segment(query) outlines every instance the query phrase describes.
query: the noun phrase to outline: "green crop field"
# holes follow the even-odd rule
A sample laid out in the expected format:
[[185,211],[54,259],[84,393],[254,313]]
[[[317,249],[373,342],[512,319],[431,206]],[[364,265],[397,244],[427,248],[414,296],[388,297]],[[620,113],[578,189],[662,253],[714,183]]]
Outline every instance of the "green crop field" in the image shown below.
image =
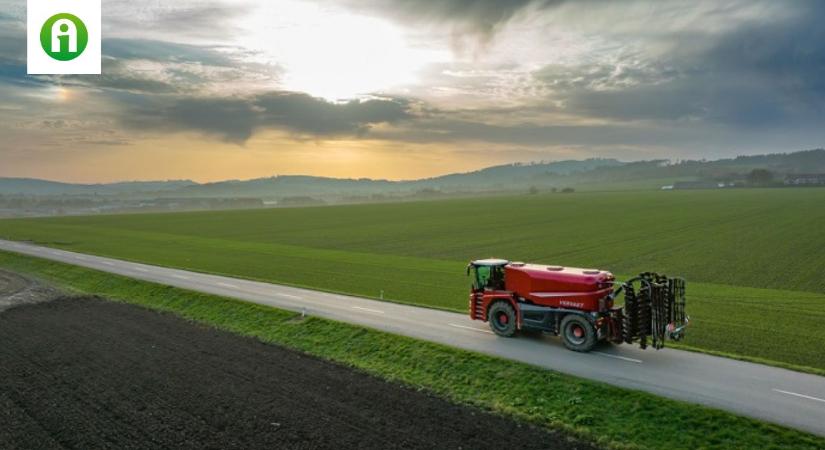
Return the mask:
[[607,269],[623,276],[649,270],[687,277],[689,310],[693,320],[686,346],[825,370],[825,351],[822,346],[825,298],[825,189],[742,189],[693,191],[587,193],[484,198],[411,203],[239,211],[53,218],[0,221],[0,237],[31,241],[60,248],[182,268],[231,275],[375,297],[402,302],[464,311],[467,285],[463,270],[468,259],[494,256],[525,261]]

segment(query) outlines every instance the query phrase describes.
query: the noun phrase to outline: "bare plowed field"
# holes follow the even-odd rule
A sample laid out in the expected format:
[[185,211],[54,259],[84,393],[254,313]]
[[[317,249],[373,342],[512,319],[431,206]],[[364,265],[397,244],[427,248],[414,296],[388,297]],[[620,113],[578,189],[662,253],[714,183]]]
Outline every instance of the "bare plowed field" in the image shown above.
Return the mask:
[[62,298],[51,302],[19,306],[0,313],[0,448],[81,448],[213,448],[217,449],[400,448],[586,448],[570,442],[564,436],[447,401],[290,350],[193,324],[169,315],[94,298]]

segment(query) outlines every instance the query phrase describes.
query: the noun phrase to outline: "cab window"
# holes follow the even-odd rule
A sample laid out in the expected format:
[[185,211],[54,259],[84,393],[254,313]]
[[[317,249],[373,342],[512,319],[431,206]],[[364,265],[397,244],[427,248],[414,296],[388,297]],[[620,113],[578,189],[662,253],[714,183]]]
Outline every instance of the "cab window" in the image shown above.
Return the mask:
[[477,289],[481,289],[487,287],[488,282],[490,278],[491,270],[490,266],[475,266],[476,274],[474,288]]

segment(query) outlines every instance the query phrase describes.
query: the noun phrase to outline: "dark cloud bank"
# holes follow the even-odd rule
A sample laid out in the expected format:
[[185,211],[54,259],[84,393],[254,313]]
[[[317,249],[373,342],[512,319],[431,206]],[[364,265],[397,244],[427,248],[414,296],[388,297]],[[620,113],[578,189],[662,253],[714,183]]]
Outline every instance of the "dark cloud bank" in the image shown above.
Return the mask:
[[361,136],[372,126],[383,123],[394,123],[411,117],[408,101],[402,99],[380,98],[334,103],[302,93],[292,92],[271,92],[254,96],[226,98],[179,98],[164,106],[154,105],[150,108],[133,110],[126,122],[132,126],[143,129],[150,128],[172,131],[192,130],[217,135],[228,141],[242,143],[251,137],[256,130],[270,128],[285,130],[297,136]]
[[613,65],[584,64],[574,67],[549,65],[535,74],[537,80],[546,84],[569,111],[584,116],[628,120],[700,121],[744,128],[771,126],[776,127],[822,121],[825,107],[825,2],[794,2],[787,4],[788,11],[794,11],[790,19],[773,20],[769,17],[717,34],[694,34],[681,37],[666,54],[653,56],[635,55]]

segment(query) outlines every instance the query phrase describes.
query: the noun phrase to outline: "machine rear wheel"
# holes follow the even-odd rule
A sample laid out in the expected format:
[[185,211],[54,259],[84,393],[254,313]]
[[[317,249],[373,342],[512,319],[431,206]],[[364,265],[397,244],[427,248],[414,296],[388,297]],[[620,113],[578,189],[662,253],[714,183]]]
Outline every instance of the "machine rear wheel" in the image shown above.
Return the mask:
[[499,336],[508,337],[513,336],[516,330],[516,316],[515,311],[509,302],[503,301],[497,301],[490,306],[488,310],[488,321],[493,332]]
[[597,341],[594,326],[585,318],[575,314],[568,314],[562,319],[561,326],[561,335],[564,345],[571,350],[581,352],[588,352],[593,348]]

